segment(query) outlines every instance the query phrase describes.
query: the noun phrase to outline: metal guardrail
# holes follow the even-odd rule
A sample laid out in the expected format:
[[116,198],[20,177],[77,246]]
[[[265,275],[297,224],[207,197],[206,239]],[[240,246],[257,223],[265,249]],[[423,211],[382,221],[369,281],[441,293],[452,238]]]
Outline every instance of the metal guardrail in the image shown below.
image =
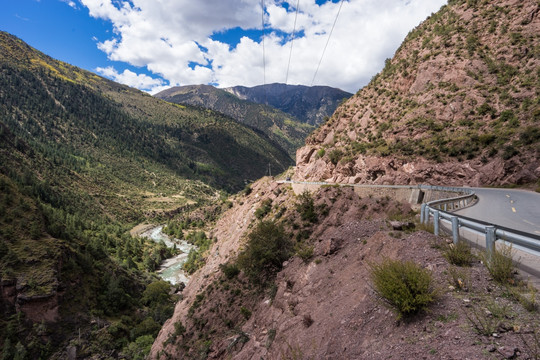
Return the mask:
[[495,241],[500,240],[514,244],[526,249],[535,255],[540,256],[540,236],[470,218],[450,212],[470,206],[476,202],[477,197],[473,189],[460,187],[451,187],[428,185],[376,185],[354,184],[342,184],[322,182],[303,182],[291,180],[285,180],[280,183],[292,183],[325,186],[343,186],[373,188],[414,189],[427,190],[431,190],[457,193],[462,195],[450,198],[432,201],[422,204],[420,216],[421,223],[429,223],[431,217],[433,218],[435,235],[439,235],[440,231],[440,221],[448,221],[451,225],[453,241],[456,245],[459,240],[459,228],[466,228],[480,234],[484,234],[486,241],[486,249],[490,255],[494,249]]
[[486,247],[489,257],[494,250],[496,241],[500,240],[517,245],[527,250],[534,255],[540,256],[540,236],[486,222],[462,216],[451,212],[469,205],[477,199],[472,189],[458,188],[462,192],[468,193],[465,195],[447,199],[432,201],[422,205],[421,210],[421,223],[429,223],[431,215],[433,219],[435,235],[439,235],[440,229],[440,220],[447,220],[451,225],[452,236],[454,244],[457,244],[459,240],[459,229],[463,227],[471,230],[477,233],[485,235]]

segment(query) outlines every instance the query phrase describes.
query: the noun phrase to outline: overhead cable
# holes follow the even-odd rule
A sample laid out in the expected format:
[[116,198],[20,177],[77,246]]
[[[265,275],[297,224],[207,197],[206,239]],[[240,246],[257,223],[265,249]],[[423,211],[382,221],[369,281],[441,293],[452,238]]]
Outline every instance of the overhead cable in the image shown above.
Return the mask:
[[291,60],[293,47],[293,44],[295,36],[295,32],[297,20],[297,18],[299,10],[299,1],[301,0],[297,0],[296,13],[293,28],[289,57],[287,69],[286,76],[285,84],[287,84]]
[[316,70],[312,80],[311,85],[312,87],[320,67],[323,58],[334,29],[335,26],[340,12],[343,4],[343,0],[340,0],[340,5],[333,24],[326,43],[324,48],[320,59]]
[[265,53],[265,45],[264,41],[265,33],[265,24],[264,20],[265,6],[264,0],[261,0],[262,16],[262,39],[263,59],[263,86],[265,97],[265,104],[269,103],[268,102],[267,100],[266,79],[266,74]]

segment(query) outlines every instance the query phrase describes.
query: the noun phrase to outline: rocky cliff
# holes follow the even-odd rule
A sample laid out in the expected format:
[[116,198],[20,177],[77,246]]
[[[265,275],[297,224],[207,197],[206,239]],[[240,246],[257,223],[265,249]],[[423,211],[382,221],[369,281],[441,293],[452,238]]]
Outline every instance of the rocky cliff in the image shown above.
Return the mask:
[[385,69],[336,111],[332,117],[308,138],[306,146],[297,152],[297,178],[354,183],[405,184],[413,183],[485,185],[494,184],[524,184],[536,182],[540,176],[540,99],[539,94],[540,32],[539,3],[532,0],[503,0],[497,1],[452,1],[410,33],[392,59],[387,59]]

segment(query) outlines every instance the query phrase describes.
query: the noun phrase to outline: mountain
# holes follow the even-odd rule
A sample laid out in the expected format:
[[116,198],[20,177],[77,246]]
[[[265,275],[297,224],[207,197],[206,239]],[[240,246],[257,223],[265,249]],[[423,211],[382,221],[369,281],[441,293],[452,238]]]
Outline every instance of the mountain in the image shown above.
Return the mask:
[[309,137],[297,157],[297,178],[357,183],[400,184],[416,183],[484,185],[525,184],[537,182],[540,176],[540,98],[538,93],[540,77],[540,31],[539,6],[537,1],[506,0],[502,1],[452,1],[418,27],[411,31],[392,59],[388,59],[382,72],[373,78],[371,82],[338,108],[332,117]]
[[240,99],[226,91],[209,85],[188,85],[190,86],[175,87],[165,90],[155,95],[159,98],[174,103],[178,104],[199,106],[217,111],[229,116],[237,120],[241,123],[264,132],[266,135],[277,143],[293,157],[295,157],[296,151],[303,144],[305,139],[314,128],[314,127],[300,121],[290,115],[271,107]]
[[0,340],[3,358],[68,358],[69,348],[75,348],[79,358],[119,356],[120,352],[137,353],[148,347],[160,326],[172,314],[173,298],[169,296],[170,286],[158,281],[154,272],[164,258],[172,256],[174,252],[150,240],[130,237],[129,230],[141,222],[162,222],[174,212],[186,212],[211,202],[219,208],[224,191],[234,191],[245,187],[245,182],[263,176],[269,165],[275,173],[282,171],[294,163],[288,154],[262,133],[240,124],[231,118],[210,110],[172,104],[46,56],[8,33],[0,32]]
[[340,89],[324,86],[316,86],[290,85],[275,83],[251,87],[237,86],[223,89],[226,91],[237,96],[241,99],[248,100],[256,103],[269,105],[293,116],[303,122],[313,125],[318,125],[324,122],[327,117],[331,116],[340,103],[353,95]]
[[[298,151],[295,178],[302,180],[327,180],[341,182],[344,186],[321,185],[311,193],[301,192],[302,184],[279,183],[267,177],[255,182],[246,192],[230,198],[232,205],[209,232],[217,239],[209,250],[206,264],[193,275],[175,309],[174,315],[165,323],[151,349],[150,359],[191,358],[278,359],[497,358],[537,358],[539,326],[534,288],[507,272],[499,284],[491,264],[474,256],[466,245],[460,254],[470,259],[468,266],[459,267],[449,254],[461,246],[447,245],[447,238],[414,228],[417,218],[410,204],[399,203],[379,190],[366,193],[345,184],[354,182],[369,183],[510,184],[531,184],[539,180],[539,45],[540,4],[535,0],[452,0],[412,31],[382,72],[343,105],[307,139],[307,145]],[[406,292],[418,300],[429,298],[434,301],[425,312],[402,296]],[[390,295],[384,298],[376,282],[377,272],[389,275],[382,283]],[[405,317],[395,309],[404,303],[414,314]],[[498,255],[511,264],[502,247]],[[404,276],[412,269],[413,277]]]

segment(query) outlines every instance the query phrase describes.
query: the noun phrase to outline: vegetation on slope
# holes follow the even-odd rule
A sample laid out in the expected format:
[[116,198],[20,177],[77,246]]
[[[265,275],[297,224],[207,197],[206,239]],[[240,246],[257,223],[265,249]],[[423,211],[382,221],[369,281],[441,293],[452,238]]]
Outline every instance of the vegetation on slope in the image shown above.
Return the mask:
[[[134,225],[148,218],[163,216],[164,212],[200,206],[217,198],[221,190],[231,191],[243,188],[245,179],[254,179],[265,173],[269,163],[276,172],[291,165],[291,158],[262,134],[247,128],[220,114],[211,111],[173,105],[50,58],[4,32],[0,32],[0,221],[0,340],[3,358],[65,358],[65,350],[70,344],[76,347],[78,356],[104,355],[118,357],[120,353],[144,356],[163,322],[172,314],[173,300],[169,295],[170,286],[152,285],[158,279],[152,274],[162,260],[174,254],[162,244],[130,236],[128,232]],[[161,293],[156,301],[148,300],[147,291]]]
[[[366,156],[398,158],[407,161],[424,159],[434,163],[473,161],[478,167],[498,159],[526,165],[537,162],[540,149],[540,98],[538,91],[540,76],[540,53],[537,15],[539,6],[536,1],[476,1],[454,0],[430,17],[410,33],[392,59],[387,59],[384,69],[371,82],[337,110],[331,119],[308,139],[308,143],[326,149],[326,161],[344,166]],[[532,181],[534,177],[528,174],[515,181]],[[326,137],[332,132],[332,140]]]
[[198,106],[214,110],[227,115],[246,125],[264,132],[270,138],[277,143],[293,157],[297,149],[303,144],[306,137],[314,128],[313,126],[303,123],[297,119],[272,107],[243,100],[229,93],[224,90],[215,88],[209,85],[175,87],[163,91],[155,95],[155,96],[164,100],[178,104],[186,104]]

